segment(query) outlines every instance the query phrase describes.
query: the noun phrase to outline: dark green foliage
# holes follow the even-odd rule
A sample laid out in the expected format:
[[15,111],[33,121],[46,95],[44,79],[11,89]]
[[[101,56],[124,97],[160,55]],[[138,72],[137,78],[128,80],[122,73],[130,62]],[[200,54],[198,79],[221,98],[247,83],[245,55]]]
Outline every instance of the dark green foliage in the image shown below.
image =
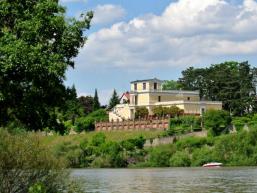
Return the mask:
[[61,107],[61,112],[58,114],[57,114],[59,121],[64,121],[71,120],[73,126],[75,123],[76,118],[80,117],[84,115],[83,108],[78,99],[77,100],[77,95],[76,91],[75,86],[72,86],[72,88],[67,88],[67,98],[62,108]]
[[79,103],[82,105],[83,109],[85,115],[87,115],[92,112],[93,112],[93,105],[94,101],[93,97],[89,96],[83,97],[85,96],[82,96],[78,98]]
[[75,126],[75,130],[79,132],[84,131],[90,131],[94,130],[95,126],[94,125],[96,121],[106,121],[108,120],[108,116],[107,112],[103,109],[99,109],[99,110],[93,112],[84,117],[81,117],[76,120]]
[[99,109],[100,107],[100,102],[99,101],[97,89],[95,89],[95,92],[93,100],[93,111],[95,111]]
[[112,96],[109,102],[108,109],[112,109],[113,108],[118,104],[120,103],[120,100],[118,95],[117,94],[116,90],[114,89]]
[[86,38],[83,34],[86,29],[89,29],[91,20],[93,16],[92,11],[86,14],[78,20],[74,19],[67,19],[65,16],[65,8],[59,5],[57,1],[51,1],[45,0],[37,1],[25,0],[23,1],[0,1],[0,54],[1,52],[0,69],[0,126],[4,126],[13,121],[18,123],[30,130],[42,129],[46,127],[52,128],[52,124],[47,121],[54,115],[56,107],[62,107],[66,99],[66,89],[64,85],[65,73],[68,67],[74,67],[74,63],[73,59],[77,56],[79,49],[84,45]]
[[251,67],[247,62],[224,62],[224,63],[212,65],[208,68],[196,68],[191,67],[186,70],[182,72],[183,77],[178,80],[183,89],[188,90],[200,90],[200,97],[203,99],[222,101],[224,110],[226,110],[236,115],[240,115],[249,113],[252,108],[255,112],[256,106],[256,99],[255,101],[256,90],[255,85],[256,69]]
[[203,117],[204,121],[204,127],[209,130],[209,134],[215,136],[222,134],[220,133],[224,133],[228,132],[228,127],[231,123],[231,118],[228,112],[221,110],[209,110],[206,113],[205,112]]
[[141,118],[143,118],[148,117],[149,113],[148,109],[145,107],[136,107],[135,117],[136,119]]

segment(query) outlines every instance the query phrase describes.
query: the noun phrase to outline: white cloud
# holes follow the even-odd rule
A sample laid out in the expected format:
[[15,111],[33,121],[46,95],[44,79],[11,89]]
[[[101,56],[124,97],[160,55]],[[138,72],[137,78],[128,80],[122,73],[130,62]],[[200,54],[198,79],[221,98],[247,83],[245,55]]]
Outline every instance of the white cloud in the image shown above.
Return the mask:
[[180,66],[185,67],[189,65],[197,64],[223,56],[228,57],[236,55],[240,56],[257,55],[257,4],[255,0],[246,0],[240,5],[223,0],[180,0],[170,4],[161,15],[154,15],[150,14],[135,18],[128,22],[123,22],[117,23],[108,28],[102,29],[90,35],[87,44],[82,50],[77,60],[79,68],[96,66],[101,67],[114,67],[130,69],[145,69],[171,66],[169,67]]
[[106,4],[104,5],[98,5],[94,10],[94,14],[93,21],[92,19],[93,24],[106,24],[114,22],[118,20],[120,20],[124,17],[126,12],[125,11],[122,7],[118,5]]

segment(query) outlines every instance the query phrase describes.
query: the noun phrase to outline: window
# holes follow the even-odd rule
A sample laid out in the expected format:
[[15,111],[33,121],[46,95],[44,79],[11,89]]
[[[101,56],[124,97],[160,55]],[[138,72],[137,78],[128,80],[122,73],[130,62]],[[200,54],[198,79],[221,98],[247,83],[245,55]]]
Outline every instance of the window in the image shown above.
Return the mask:
[[135,96],[135,105],[138,105],[138,96]]
[[161,102],[161,96],[158,96],[158,102]]
[[134,90],[137,90],[137,84],[135,82],[134,86]]
[[154,86],[154,90],[157,90],[157,83],[155,81]]
[[187,97],[187,100],[190,101],[190,97]]
[[146,83],[143,83],[143,90],[146,90]]

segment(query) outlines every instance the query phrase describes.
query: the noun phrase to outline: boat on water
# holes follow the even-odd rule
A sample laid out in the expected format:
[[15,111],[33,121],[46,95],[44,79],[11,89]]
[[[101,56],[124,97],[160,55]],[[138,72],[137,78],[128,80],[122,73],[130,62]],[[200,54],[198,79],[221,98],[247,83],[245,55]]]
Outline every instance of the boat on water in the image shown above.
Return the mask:
[[201,167],[220,167],[224,164],[216,162],[212,162],[210,163],[205,164]]

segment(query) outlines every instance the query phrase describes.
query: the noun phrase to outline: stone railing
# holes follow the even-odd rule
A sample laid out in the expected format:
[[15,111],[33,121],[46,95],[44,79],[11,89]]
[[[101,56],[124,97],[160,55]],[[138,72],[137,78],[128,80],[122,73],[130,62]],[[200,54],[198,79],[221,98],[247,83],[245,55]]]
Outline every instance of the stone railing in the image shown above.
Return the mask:
[[168,129],[169,123],[169,119],[148,119],[146,120],[132,120],[113,122],[99,122],[95,123],[95,130],[98,131],[109,131],[124,130],[128,131],[145,130],[164,130]]

